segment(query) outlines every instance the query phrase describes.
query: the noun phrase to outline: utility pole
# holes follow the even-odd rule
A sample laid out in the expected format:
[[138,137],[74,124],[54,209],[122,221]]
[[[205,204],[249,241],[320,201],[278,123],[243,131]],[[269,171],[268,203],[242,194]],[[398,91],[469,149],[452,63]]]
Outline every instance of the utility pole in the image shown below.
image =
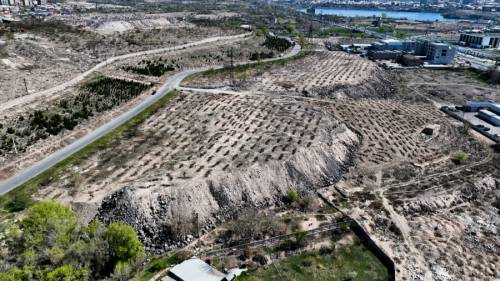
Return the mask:
[[23,78],[25,89],[27,96],[29,94],[28,91],[27,83],[26,78]]
[[16,144],[13,136],[12,135],[12,140],[14,149],[16,154],[18,154],[17,147],[16,149]]
[[231,82],[234,86],[234,60],[233,47],[231,47],[230,52],[230,72],[231,78]]

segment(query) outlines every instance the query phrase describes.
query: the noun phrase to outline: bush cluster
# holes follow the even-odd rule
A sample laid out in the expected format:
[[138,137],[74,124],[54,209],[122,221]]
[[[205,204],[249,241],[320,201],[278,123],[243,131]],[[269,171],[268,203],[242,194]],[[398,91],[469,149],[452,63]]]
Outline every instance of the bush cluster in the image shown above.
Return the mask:
[[266,59],[273,58],[275,57],[275,53],[272,51],[270,52],[256,52],[251,54],[249,59],[253,61]]
[[0,281],[21,280],[69,280],[74,281],[95,280],[110,276],[120,280],[124,280],[130,277],[141,263],[144,256],[144,247],[137,237],[135,232],[129,225],[118,222],[112,223],[107,227],[96,220],[87,226],[80,223],[70,208],[54,201],[42,201],[29,209],[28,215],[10,229],[6,237],[2,241],[5,247],[0,258],[6,270],[0,274]]

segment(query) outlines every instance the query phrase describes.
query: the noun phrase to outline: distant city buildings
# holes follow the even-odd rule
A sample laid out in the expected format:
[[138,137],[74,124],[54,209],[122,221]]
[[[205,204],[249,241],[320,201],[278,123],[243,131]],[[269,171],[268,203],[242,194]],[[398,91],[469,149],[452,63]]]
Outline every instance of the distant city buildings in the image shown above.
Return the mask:
[[26,7],[30,7],[38,5],[43,5],[47,4],[47,0],[0,0],[0,5],[5,6],[9,6]]

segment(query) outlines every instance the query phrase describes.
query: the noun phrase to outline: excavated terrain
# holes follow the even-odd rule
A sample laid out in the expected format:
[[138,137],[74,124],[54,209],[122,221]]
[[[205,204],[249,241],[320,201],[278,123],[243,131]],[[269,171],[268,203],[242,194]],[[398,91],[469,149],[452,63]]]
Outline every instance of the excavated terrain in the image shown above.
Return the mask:
[[[35,195],[41,198],[55,198],[71,203],[84,219],[100,218],[105,221],[123,220],[133,225],[151,251],[183,246],[198,224],[205,231],[248,207],[275,207],[283,204],[283,198],[290,189],[303,193],[317,191],[363,225],[377,243],[395,262],[397,280],[498,280],[500,276],[498,228],[500,224],[500,165],[498,153],[477,139],[460,123],[450,118],[429,101],[432,89],[419,86],[421,76],[410,79],[407,74],[389,73],[372,62],[357,56],[317,49],[302,58],[280,65],[274,65],[198,76],[185,82],[184,86],[201,89],[183,89],[173,101],[112,143],[66,171],[57,182],[50,182]],[[464,79],[466,85],[475,83]],[[451,74],[446,78],[454,81]]]
[[340,97],[363,98],[385,97],[393,91],[392,87],[391,76],[380,68],[373,62],[360,57],[342,52],[315,51],[307,53],[305,58],[290,63],[284,66],[272,66],[264,71],[257,69],[247,71],[237,76],[235,82],[223,76],[215,77],[200,77],[192,81],[188,81],[184,84],[189,87],[212,88],[231,88],[239,91],[252,92],[258,92],[275,95],[288,95],[308,97],[331,98]]
[[[375,240],[396,263],[396,280],[500,280],[500,270],[498,229],[500,225],[499,198],[500,167],[498,153],[472,136],[462,124],[450,118],[429,101],[436,103],[462,100],[469,97],[492,96],[487,88],[459,73],[420,71],[413,76],[409,72],[389,74],[369,61],[354,63],[361,58],[335,52],[327,53],[317,51],[300,61],[295,61],[281,68],[276,67],[235,75],[235,82],[222,75],[215,77],[200,77],[188,83],[188,87],[213,88],[209,91],[230,89],[269,96],[292,96],[305,101],[313,100],[324,104],[331,114],[359,135],[359,148],[353,159],[353,164],[340,180],[331,187],[322,188],[318,191],[363,225]],[[436,87],[455,84],[463,90],[446,97],[433,95],[436,91],[425,83],[435,83]],[[349,64],[335,64],[335,61],[349,59]],[[465,155],[464,160],[456,160],[459,154]],[[476,89],[479,93],[469,92],[465,89]]]
[[289,98],[241,95],[209,94],[182,92],[167,106],[127,133],[125,137],[73,167],[58,181],[41,190],[37,196],[45,198],[55,198],[72,203],[89,220],[96,215],[105,221],[123,220],[134,226],[150,249],[166,249],[180,245],[184,234],[193,233],[193,229],[180,231],[178,225],[196,218],[206,230],[245,207],[270,207],[282,204],[284,195],[291,189],[306,193],[330,184],[338,180],[347,166],[359,140],[356,134],[341,123],[321,105],[314,102],[304,102]]

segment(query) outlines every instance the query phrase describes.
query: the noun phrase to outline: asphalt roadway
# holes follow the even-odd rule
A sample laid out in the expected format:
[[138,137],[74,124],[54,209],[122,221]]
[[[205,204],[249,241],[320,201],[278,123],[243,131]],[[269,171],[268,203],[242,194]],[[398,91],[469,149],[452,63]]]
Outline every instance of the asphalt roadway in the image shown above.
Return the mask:
[[[210,67],[204,67],[187,70],[178,73],[174,75],[163,85],[156,92],[156,94],[149,96],[139,104],[128,111],[65,147],[51,154],[42,160],[36,163],[32,166],[21,171],[15,175],[5,180],[0,182],[0,196],[8,192],[23,184],[47,170],[68,157],[79,151],[86,146],[99,139],[109,133],[114,129],[125,123],[145,110],[173,90],[177,88],[184,79],[191,75],[213,69],[219,69],[224,68],[224,65]],[[292,57],[296,55],[300,52],[301,48],[299,44],[295,44],[292,50],[281,57],[263,60],[260,62],[266,62],[280,60]],[[259,63],[256,61],[246,61],[235,65],[245,65]]]

